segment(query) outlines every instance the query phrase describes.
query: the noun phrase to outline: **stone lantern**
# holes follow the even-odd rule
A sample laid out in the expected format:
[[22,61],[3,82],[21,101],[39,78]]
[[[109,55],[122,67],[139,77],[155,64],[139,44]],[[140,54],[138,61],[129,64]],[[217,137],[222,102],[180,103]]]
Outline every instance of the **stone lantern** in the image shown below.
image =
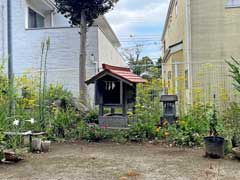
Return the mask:
[[176,122],[177,118],[176,105],[177,100],[178,102],[178,97],[175,95],[162,95],[160,100],[163,104],[163,117],[161,117],[161,124],[162,126],[165,120],[166,122],[167,120],[168,124],[172,124]]

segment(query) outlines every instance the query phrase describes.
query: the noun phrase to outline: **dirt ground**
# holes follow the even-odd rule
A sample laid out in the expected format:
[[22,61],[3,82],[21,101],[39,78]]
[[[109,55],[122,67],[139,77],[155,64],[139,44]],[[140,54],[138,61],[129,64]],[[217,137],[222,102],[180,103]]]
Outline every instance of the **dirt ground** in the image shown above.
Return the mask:
[[220,160],[215,160],[203,158],[203,150],[199,149],[190,149],[166,148],[160,145],[142,144],[127,144],[123,145],[108,143],[97,144],[97,143],[90,144],[81,142],[83,143],[61,144],[54,144],[51,148],[51,152],[44,154],[35,154],[31,155],[21,162],[14,165],[0,165],[0,179],[3,180],[216,180],[240,180],[240,162],[237,160],[228,160],[224,159]]

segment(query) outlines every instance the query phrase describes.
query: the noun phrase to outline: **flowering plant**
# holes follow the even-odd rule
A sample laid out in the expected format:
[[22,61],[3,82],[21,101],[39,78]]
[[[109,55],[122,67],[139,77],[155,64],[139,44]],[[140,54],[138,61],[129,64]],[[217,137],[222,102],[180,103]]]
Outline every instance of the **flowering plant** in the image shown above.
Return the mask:
[[28,120],[22,120],[14,119],[12,122],[12,128],[11,128],[13,132],[9,133],[9,137],[6,146],[7,144],[7,148],[9,148],[13,150],[15,153],[17,150],[21,145],[20,142],[21,144],[21,138],[20,136],[23,130],[25,124],[30,123],[32,126],[35,122],[36,121],[32,118]]

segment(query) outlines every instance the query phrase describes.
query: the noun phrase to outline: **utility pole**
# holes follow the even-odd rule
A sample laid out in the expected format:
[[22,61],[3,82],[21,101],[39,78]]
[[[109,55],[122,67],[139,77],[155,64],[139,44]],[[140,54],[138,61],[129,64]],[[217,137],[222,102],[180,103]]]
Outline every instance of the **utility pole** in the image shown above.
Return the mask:
[[8,73],[9,89],[8,94],[9,92],[9,114],[10,116],[13,115],[14,109],[14,95],[13,97],[14,89],[13,91],[14,83],[13,67],[12,56],[12,21],[11,0],[7,0],[7,13],[8,31]]

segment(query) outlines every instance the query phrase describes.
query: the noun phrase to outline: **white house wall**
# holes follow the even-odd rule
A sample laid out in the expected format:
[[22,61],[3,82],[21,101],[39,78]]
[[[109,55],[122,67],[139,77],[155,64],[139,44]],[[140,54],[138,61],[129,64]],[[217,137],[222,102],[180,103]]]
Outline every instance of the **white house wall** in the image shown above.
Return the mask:
[[7,53],[7,18],[6,14],[7,16],[6,0],[0,0],[0,58],[1,60],[3,56],[6,57]]
[[[47,65],[48,71],[48,83],[60,83],[72,91],[77,97],[79,93],[79,61],[80,41],[79,28],[71,28],[67,20],[61,14],[54,14],[52,18],[54,27],[49,28],[29,29],[26,28],[27,10],[28,5],[26,0],[12,0],[12,22],[12,56],[14,73],[18,76],[27,70],[31,69],[36,72],[39,71],[41,52],[41,43],[49,37],[51,42],[48,57],[48,61]],[[89,78],[97,73],[97,66],[101,66],[102,63],[106,63],[120,66],[125,65],[121,57],[117,51],[105,36],[98,26],[93,26],[88,30],[87,49],[87,78]],[[7,26],[6,22],[7,14],[5,11],[4,15],[5,23],[5,49],[6,47],[5,58],[7,55]],[[94,89],[91,85],[88,90],[90,99],[93,100],[94,94]],[[0,44],[0,48],[2,52],[2,43]],[[0,35],[0,40],[2,41],[3,37]],[[6,2],[6,0],[0,0],[0,4],[2,1]],[[2,28],[0,25],[0,32],[2,32]],[[4,4],[6,10],[6,4]]]
[[106,63],[107,64],[118,66],[126,66],[126,63],[124,62],[122,57],[118,51],[107,38],[104,34],[102,30],[99,27],[98,31],[99,45],[98,43],[99,51],[99,60],[100,64]]
[[[15,75],[18,76],[27,71],[31,70],[35,72],[39,71],[40,66],[41,48],[41,43],[49,37],[51,42],[48,57],[48,83],[60,83],[73,92],[77,96],[78,94],[79,70],[79,60],[80,40],[79,29],[67,27],[63,28],[54,28],[26,29],[26,13],[28,5],[25,0],[14,0],[12,3],[13,14],[12,23],[12,47],[13,51],[12,53],[13,67]],[[89,28],[87,44],[87,57],[89,58],[90,54],[98,58],[97,27]],[[4,30],[3,32],[2,22],[3,18],[0,18],[0,34],[1,32],[0,41],[0,48],[1,58],[3,55],[3,47],[2,42],[4,42],[5,52],[4,54],[7,58],[7,12],[6,1],[0,1],[1,8],[3,4],[5,10],[4,14]],[[89,77],[96,73],[96,63],[87,62],[87,73]],[[4,32],[4,36],[1,34]],[[61,23],[64,19],[63,17]]]

